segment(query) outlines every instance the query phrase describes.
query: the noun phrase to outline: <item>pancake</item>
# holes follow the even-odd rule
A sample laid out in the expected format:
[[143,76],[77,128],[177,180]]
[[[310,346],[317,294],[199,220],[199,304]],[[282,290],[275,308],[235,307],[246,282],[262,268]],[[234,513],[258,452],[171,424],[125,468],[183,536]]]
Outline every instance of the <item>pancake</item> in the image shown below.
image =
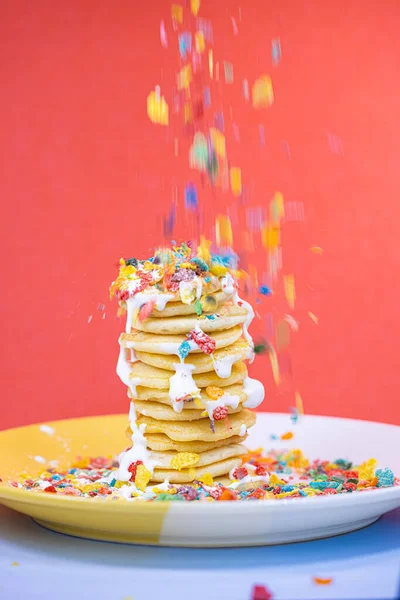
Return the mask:
[[225,305],[219,310],[218,317],[214,319],[208,319],[203,316],[183,316],[164,318],[149,318],[143,321],[136,320],[135,325],[135,329],[146,332],[160,335],[181,334],[185,334],[194,329],[197,325],[206,333],[210,333],[232,328],[245,322],[248,316],[248,311],[244,308],[232,305],[229,306]]
[[[132,330],[130,334],[122,333],[119,339],[121,346],[125,348],[132,348],[137,351],[160,354],[173,355],[178,355],[178,349],[182,342],[187,339],[186,335],[157,335],[140,331]],[[223,348],[235,343],[242,336],[242,327],[239,325],[230,329],[214,332],[212,336],[216,344],[216,349]],[[201,353],[201,349],[195,349],[189,354],[196,353]]]
[[234,458],[230,458],[208,465],[201,467],[194,467],[187,469],[182,469],[181,471],[171,470],[160,470],[156,468],[152,474],[151,481],[156,482],[163,482],[166,478],[172,483],[189,483],[208,473],[213,477],[216,477],[227,474],[234,468],[241,465],[241,460],[239,456]]
[[[190,402],[191,408],[183,410],[181,413],[176,413],[174,409],[164,404],[150,401],[139,401],[135,400],[134,402],[135,408],[137,413],[142,415],[151,417],[157,420],[166,421],[192,421],[207,418],[208,420],[208,415],[203,415],[205,408],[197,407],[194,402]],[[240,411],[242,409],[240,405],[235,409],[231,407],[228,408],[229,414],[233,414]]]
[[[231,345],[217,350],[213,353],[213,360],[210,355],[204,353],[191,355],[185,361],[195,366],[194,373],[199,374],[215,370],[220,377],[224,376],[224,371],[229,371],[229,366],[240,360],[244,360],[252,354],[252,350],[248,343],[242,338],[241,338]],[[174,371],[173,365],[178,358],[174,355],[152,354],[152,353],[136,351],[136,357],[143,363],[159,368]]]
[[[239,444],[228,444],[228,445],[198,453],[199,461],[194,465],[196,468],[215,463],[228,458],[241,456],[241,455],[246,454],[247,450],[245,447]],[[151,451],[151,459],[157,461],[157,469],[161,470],[166,469],[171,469],[171,460],[179,454],[174,451],[164,451],[166,452]]]
[[[192,315],[197,313],[196,312],[195,304],[184,304],[181,301],[177,302],[170,302],[167,304],[165,309],[160,311],[156,309],[152,312],[151,317],[158,318]],[[221,291],[214,292],[216,293],[204,295],[200,298],[202,309],[204,313],[210,313],[215,312],[216,309],[224,304],[231,296]]]
[[209,419],[203,419],[196,421],[189,421],[183,422],[159,421],[150,417],[140,416],[137,420],[138,427],[142,424],[146,425],[146,435],[149,433],[164,433],[170,438],[176,441],[184,442],[197,440],[198,441],[216,441],[229,438],[240,433],[244,425],[247,429],[255,423],[256,418],[255,413],[245,409],[240,411],[221,421],[215,421],[214,425],[215,429],[215,434],[211,429]]
[[[144,387],[155,389],[169,389],[170,385],[171,372],[166,370],[156,368],[139,361],[132,364],[130,376],[130,380],[137,380],[137,385]],[[216,386],[223,387],[243,381],[247,375],[247,368],[243,362],[239,362],[233,365],[230,377],[223,379],[219,378],[215,372],[209,372],[192,376],[198,388],[204,388],[208,386]],[[175,362],[179,363],[179,359]]]
[[[165,390],[158,390],[139,386],[137,389],[137,397],[135,398],[135,402],[138,400],[146,402],[147,401],[155,401],[169,406],[173,406],[169,396],[169,391]],[[244,393],[242,384],[238,383],[233,385],[224,387],[224,392],[232,396],[239,396],[242,403],[247,399],[247,395]],[[205,390],[200,390],[200,401],[204,403],[204,404],[210,400],[209,396],[206,394]],[[190,410],[196,408],[195,401],[191,402],[184,402],[183,410]],[[133,399],[132,392],[128,389],[128,397]]]
[[[235,435],[229,438],[212,442],[198,441],[180,442],[170,439],[167,435],[160,433],[156,433],[154,434],[146,432],[146,437],[147,445],[151,450],[160,451],[176,450],[178,452],[193,452],[198,453],[232,444],[239,444],[245,441],[247,437],[247,433],[243,436]],[[128,428],[126,433],[130,440],[132,433],[128,427]]]

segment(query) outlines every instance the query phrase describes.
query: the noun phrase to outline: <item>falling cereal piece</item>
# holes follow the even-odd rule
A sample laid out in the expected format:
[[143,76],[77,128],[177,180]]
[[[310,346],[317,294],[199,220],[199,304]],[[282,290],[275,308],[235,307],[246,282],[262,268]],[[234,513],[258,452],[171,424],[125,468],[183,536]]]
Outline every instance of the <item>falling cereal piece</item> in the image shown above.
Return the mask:
[[231,17],[231,19],[233,30],[234,36],[237,36],[238,34],[238,27],[236,21],[234,17]]
[[105,307],[105,305],[103,304],[98,304],[97,309],[97,310],[102,311],[104,311]]
[[191,0],[191,10],[192,14],[196,17],[199,11],[200,5],[200,0]]
[[147,112],[148,116],[153,123],[163,125],[168,125],[169,119],[169,109],[164,97],[160,95],[160,90],[159,86],[156,86],[155,90],[150,93],[147,99]]
[[211,80],[213,77],[213,51],[210,49],[208,53],[209,72],[210,74]]
[[173,21],[174,21],[179,24],[182,24],[183,20],[183,8],[182,6],[173,4],[171,10],[172,17]]
[[279,365],[278,362],[277,356],[275,350],[271,345],[268,350],[269,357],[271,365],[273,377],[276,385],[279,385],[280,381]]
[[188,65],[187,65],[181,69],[177,76],[177,84],[178,90],[182,90],[188,88],[192,80],[192,69],[190,64]]
[[244,81],[243,79],[242,86],[243,96],[246,101],[250,100],[249,99],[249,84],[247,79],[245,79]]
[[204,52],[205,47],[205,43],[204,34],[202,31],[197,31],[195,35],[195,46],[196,52],[200,54]]
[[215,128],[211,128],[210,131],[211,140],[215,151],[218,156],[224,159],[226,155],[226,149],[225,136],[219,130]]
[[168,42],[166,33],[164,20],[161,20],[160,25],[160,39],[162,47],[167,48],[168,46]]
[[277,349],[280,350],[288,346],[290,342],[290,329],[288,324],[286,320],[282,320],[277,324],[276,331],[276,341]]
[[179,142],[178,138],[174,138],[174,155],[177,156],[178,156],[179,152]]
[[185,59],[187,54],[189,54],[190,55],[192,47],[192,37],[191,33],[187,32],[184,32],[178,36],[179,51],[180,53],[181,58]]
[[315,314],[310,311],[308,311],[308,315],[312,320],[315,324],[317,324],[319,323],[319,319]]
[[224,69],[225,83],[230,84],[232,84],[234,80],[233,67],[232,63],[225,61],[224,62]]
[[279,222],[283,218],[285,214],[284,207],[284,200],[283,196],[281,192],[275,192],[275,193],[270,203],[270,216],[271,220],[275,222]]
[[203,91],[203,99],[204,107],[207,108],[211,105],[211,97],[210,88],[205,88]]
[[284,318],[290,326],[292,330],[296,332],[299,330],[299,326],[297,322],[291,315],[286,314],[285,313]]
[[258,109],[267,108],[273,104],[274,97],[271,78],[267,75],[263,75],[254,82],[252,89],[252,96],[253,106]]
[[215,127],[219,129],[222,132],[224,132],[224,117],[222,112],[216,112],[214,115],[214,121]]
[[323,578],[314,576],[313,578],[313,582],[318,585],[328,585],[332,583],[333,582],[333,578]]
[[185,187],[185,208],[189,210],[196,210],[198,206],[198,202],[197,191],[195,184],[191,183],[187,183]]
[[189,164],[192,169],[196,169],[203,172],[206,171],[207,166],[208,162],[208,151],[207,140],[204,134],[200,132],[197,132],[194,137],[192,146],[189,151]]
[[20,563],[16,561],[15,561],[11,563],[11,566],[16,567],[20,566]]
[[277,66],[281,60],[282,55],[281,52],[281,47],[280,40],[281,39],[277,38],[272,40],[271,52],[272,60],[274,66]]
[[202,18],[197,18],[196,21],[196,26],[197,30],[202,31],[204,35],[205,40],[210,44],[213,44],[213,31],[211,23],[209,20]]
[[261,146],[265,146],[265,138],[264,125],[259,125],[259,132],[260,144]]
[[285,296],[290,308],[293,310],[295,305],[295,300],[296,296],[295,291],[295,286],[294,277],[291,273],[290,275],[284,275],[283,277]]
[[298,414],[303,415],[304,415],[304,411],[303,402],[300,394],[297,390],[295,393],[295,400],[296,408],[298,412]]
[[266,224],[261,230],[261,237],[262,243],[265,248],[269,250],[276,250],[280,242],[280,228],[276,226],[270,224]]
[[87,321],[89,325],[91,322],[93,317],[92,316],[91,314],[88,318],[88,321]]
[[258,292],[261,294],[265,296],[268,296],[272,294],[272,290],[267,286],[265,285],[261,285],[260,287],[259,285]]
[[242,190],[241,173],[241,169],[237,167],[231,167],[230,172],[230,182],[232,193],[236,196],[240,196]]
[[233,242],[233,238],[231,222],[227,216],[223,215],[218,215],[216,219],[216,241],[218,247],[225,246],[231,246]]
[[185,124],[187,124],[193,121],[193,115],[191,103],[187,102],[184,107],[184,120]]
[[315,253],[316,254],[322,255],[323,254],[323,250],[322,248],[317,246],[314,246],[310,248],[311,252]]
[[293,432],[290,432],[290,431],[283,434],[282,434],[280,439],[283,440],[289,440],[293,438],[294,436]]

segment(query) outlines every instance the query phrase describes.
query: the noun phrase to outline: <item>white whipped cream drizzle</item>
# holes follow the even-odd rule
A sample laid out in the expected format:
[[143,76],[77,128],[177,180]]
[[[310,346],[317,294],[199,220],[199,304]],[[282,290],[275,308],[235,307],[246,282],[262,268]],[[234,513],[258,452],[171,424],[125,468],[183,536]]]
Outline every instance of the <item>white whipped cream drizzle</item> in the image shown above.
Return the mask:
[[[130,378],[131,370],[131,365],[128,361],[126,357],[126,352],[124,348],[120,345],[120,351],[116,371],[122,382],[129,388],[131,392],[133,397],[137,397],[136,387],[141,384],[141,379],[138,377],[134,378]],[[136,362],[137,360],[134,354],[134,360],[130,362]]]
[[243,325],[243,334],[245,338],[253,349],[254,345],[252,338],[248,332],[248,329],[255,315],[252,306],[248,302],[241,299],[238,294],[232,275],[228,273],[221,281],[221,286],[225,294],[232,295],[232,299],[235,306],[242,305],[247,311],[247,316],[245,321]]
[[200,391],[193,378],[192,373],[195,367],[192,364],[184,363],[182,359],[180,363],[174,363],[173,366],[175,370],[175,374],[170,377],[170,381],[169,396],[174,410],[178,413],[182,412],[184,404],[184,401],[177,401],[177,399],[189,394],[190,394],[192,398],[200,398]]
[[[174,299],[174,294],[162,293],[155,289],[150,292],[139,292],[126,300],[127,310],[126,333],[130,333],[133,323],[133,319],[136,312],[142,305],[148,302],[155,302],[155,308],[160,311],[164,310],[168,302]],[[138,283],[135,279],[129,286],[129,292],[133,292]]]
[[119,456],[118,460],[119,466],[114,476],[117,480],[124,481],[129,481],[131,477],[131,474],[128,469],[131,464],[136,461],[141,460],[146,468],[153,474],[154,469],[159,463],[151,457],[151,451],[148,450],[144,433],[146,425],[142,424],[138,427],[136,423],[136,413],[134,403],[131,402],[129,414],[129,421],[132,432],[131,440],[132,442],[132,447],[126,451],[122,452]]
[[238,407],[240,400],[240,396],[235,395],[235,396],[224,393],[221,397],[214,401],[208,401],[206,404],[206,409],[210,420],[213,420],[213,414],[214,410],[218,407],[231,407],[235,409]]
[[242,403],[244,407],[252,409],[257,408],[263,401],[265,396],[265,392],[263,384],[259,381],[251,378],[247,376],[243,382],[243,390],[247,397],[246,401]]

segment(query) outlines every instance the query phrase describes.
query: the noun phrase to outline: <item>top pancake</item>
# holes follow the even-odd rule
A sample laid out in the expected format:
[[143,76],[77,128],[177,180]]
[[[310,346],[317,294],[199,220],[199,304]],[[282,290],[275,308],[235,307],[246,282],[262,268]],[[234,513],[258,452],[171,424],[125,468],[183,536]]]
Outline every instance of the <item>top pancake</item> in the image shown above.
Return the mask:
[[136,320],[134,325],[135,329],[142,331],[160,335],[177,334],[185,334],[199,326],[203,332],[208,333],[229,329],[244,323],[248,315],[247,309],[232,305],[225,305],[219,310],[218,315],[215,319],[208,319],[201,316],[183,316],[164,318],[149,318],[143,321]]
[[[174,302],[170,302],[166,305],[165,309],[160,311],[155,308],[150,317],[159,318],[193,315],[196,314],[195,303],[185,304],[180,301]],[[214,292],[216,293],[204,295],[199,299],[204,313],[213,313],[228,300],[231,296],[221,291]]]

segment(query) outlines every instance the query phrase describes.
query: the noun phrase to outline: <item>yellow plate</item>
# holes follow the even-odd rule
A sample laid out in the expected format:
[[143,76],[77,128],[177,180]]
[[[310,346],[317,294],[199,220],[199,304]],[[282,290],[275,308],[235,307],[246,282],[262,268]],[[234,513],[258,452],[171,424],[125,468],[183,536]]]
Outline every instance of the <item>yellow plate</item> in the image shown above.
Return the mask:
[[[56,421],[46,424],[55,430],[43,430],[39,424],[0,432],[0,502],[13,509],[30,516],[40,524],[56,531],[82,537],[111,541],[171,546],[206,547],[265,545],[315,539],[352,531],[374,522],[381,515],[400,506],[400,486],[358,493],[273,501],[229,502],[149,502],[101,497],[89,498],[32,492],[8,486],[6,480],[16,478],[23,471],[33,474],[44,467],[34,459],[58,460],[69,465],[77,455],[92,456],[116,455],[128,445],[124,433],[127,422],[126,414]],[[392,450],[400,446],[400,427],[370,422],[307,415],[296,426],[294,439],[274,442],[279,447],[293,448],[300,447],[309,458],[336,458],[340,456],[351,457],[357,464],[374,455],[382,467],[388,466],[396,473],[400,473],[400,456]],[[269,413],[257,413],[257,425],[251,428],[248,443],[249,447],[257,448],[263,445],[272,433],[286,432],[290,426],[289,416]]]
[[3,481],[0,485],[0,502],[12,509],[30,516],[40,524],[56,531],[82,537],[111,541],[152,544],[158,544],[163,521],[169,506],[168,502],[146,503],[117,501],[107,497],[96,498],[94,502],[87,498],[39,493],[33,493],[26,490],[8,486],[6,481],[15,478],[24,471],[34,475],[46,466],[38,462],[42,456],[47,462],[56,459],[62,464],[68,464],[77,456],[105,456],[118,454],[128,445],[124,434],[127,424],[127,415],[106,416],[64,420],[45,423],[55,431],[50,435],[41,429],[39,424],[16,428],[0,432],[0,477]]

